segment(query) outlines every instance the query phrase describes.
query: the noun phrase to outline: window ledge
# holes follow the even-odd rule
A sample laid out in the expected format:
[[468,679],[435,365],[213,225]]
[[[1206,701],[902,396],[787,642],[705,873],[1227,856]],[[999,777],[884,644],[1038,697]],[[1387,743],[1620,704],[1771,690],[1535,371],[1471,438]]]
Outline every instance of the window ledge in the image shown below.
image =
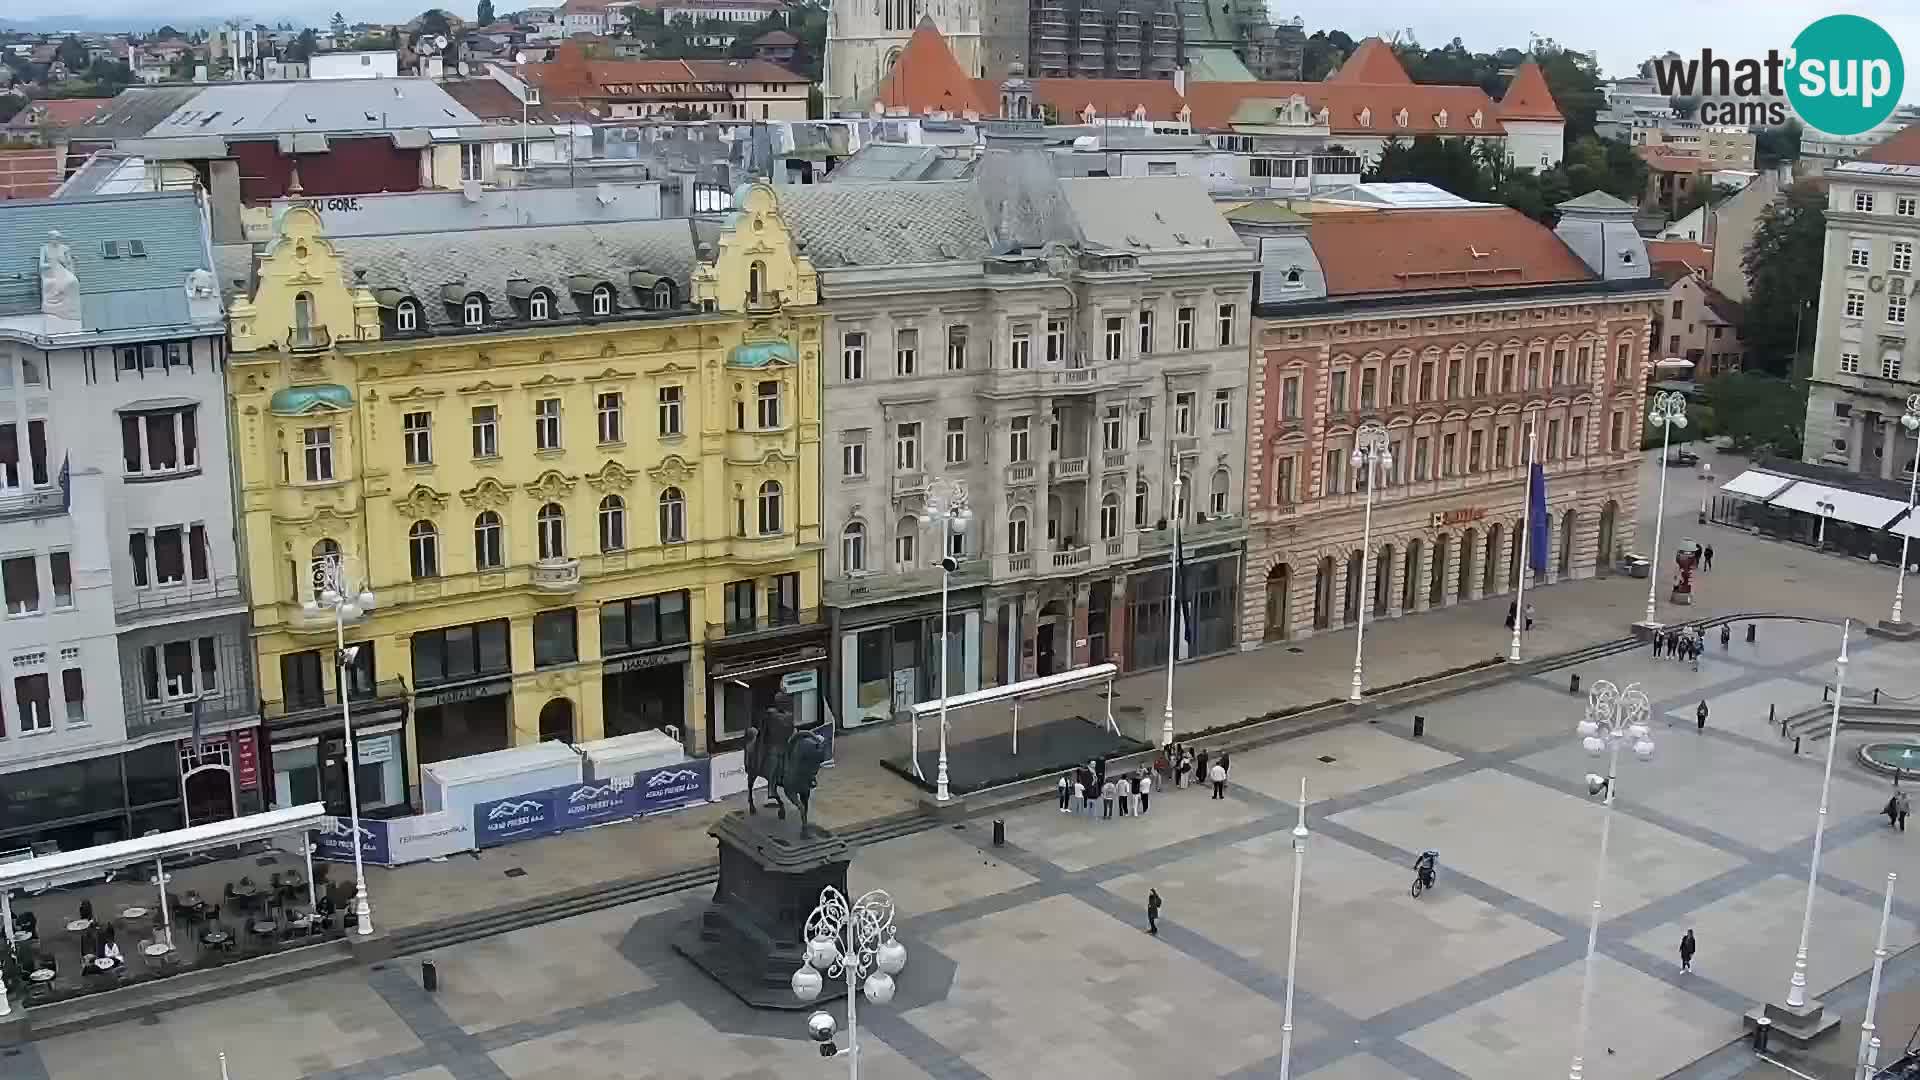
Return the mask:
[[565,453],[565,447],[548,447],[550,448],[538,449],[534,452],[537,458],[548,459],[563,457]]
[[503,459],[500,455],[496,454],[495,455],[476,457],[470,459],[475,465],[498,465]]
[[596,444],[599,449],[612,450],[624,449],[627,445],[624,440],[619,441],[605,442],[600,442]]
[[347,481],[340,479],[328,479],[330,480],[304,481],[294,485],[296,488],[310,490],[322,490],[343,487]]
[[431,461],[410,463],[402,467],[407,471],[412,472],[425,472],[433,469],[435,464]]
[[169,471],[160,471],[123,474],[123,482],[135,484],[154,483],[187,477],[199,476],[203,472],[200,466],[194,466],[188,468]]

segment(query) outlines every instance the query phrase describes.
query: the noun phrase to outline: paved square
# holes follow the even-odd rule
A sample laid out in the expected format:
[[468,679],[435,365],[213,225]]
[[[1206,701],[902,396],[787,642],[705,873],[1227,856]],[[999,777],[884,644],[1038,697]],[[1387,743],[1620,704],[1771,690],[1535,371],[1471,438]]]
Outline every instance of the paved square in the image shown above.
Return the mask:
[[1238,754],[1231,759],[1233,783],[1290,803],[1298,800],[1301,778],[1309,779],[1308,799],[1311,804],[1344,797],[1457,762],[1456,756],[1398,737],[1376,725],[1355,723],[1265,747],[1255,754]]

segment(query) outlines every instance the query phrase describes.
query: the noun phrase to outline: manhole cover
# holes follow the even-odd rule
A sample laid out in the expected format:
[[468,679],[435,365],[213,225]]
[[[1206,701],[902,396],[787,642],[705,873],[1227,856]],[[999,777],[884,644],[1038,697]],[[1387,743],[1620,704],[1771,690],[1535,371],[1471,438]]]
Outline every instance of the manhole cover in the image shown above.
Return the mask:
[[1322,763],[1330,764],[1337,762],[1337,757],[1330,755],[1322,755],[1317,759]]
[[526,869],[521,867],[513,867],[504,871],[504,876],[511,878],[525,877],[527,873]]
[[1288,647],[1287,652],[1295,654],[1300,654],[1304,653],[1304,649],[1297,646]]

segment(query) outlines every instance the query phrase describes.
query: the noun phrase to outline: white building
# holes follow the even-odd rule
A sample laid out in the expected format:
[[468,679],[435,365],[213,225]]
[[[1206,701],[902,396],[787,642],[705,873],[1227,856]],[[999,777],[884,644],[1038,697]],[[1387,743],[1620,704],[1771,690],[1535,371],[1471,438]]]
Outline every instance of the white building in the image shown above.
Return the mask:
[[196,194],[181,192],[0,204],[0,552],[0,591],[10,615],[0,627],[6,689],[0,696],[0,773],[7,774],[10,816],[0,832],[0,849],[47,843],[73,848],[231,816],[261,807],[261,767],[255,735],[258,713],[235,535],[226,432],[224,322],[214,275],[205,209]]
[[332,79],[397,78],[399,74],[399,57],[396,50],[357,50],[356,51],[316,52],[308,60],[309,77],[317,80]]
[[784,9],[784,5],[776,0],[674,0],[661,6],[660,11],[664,21],[670,24],[683,17],[696,24],[708,20],[747,24],[756,23]]

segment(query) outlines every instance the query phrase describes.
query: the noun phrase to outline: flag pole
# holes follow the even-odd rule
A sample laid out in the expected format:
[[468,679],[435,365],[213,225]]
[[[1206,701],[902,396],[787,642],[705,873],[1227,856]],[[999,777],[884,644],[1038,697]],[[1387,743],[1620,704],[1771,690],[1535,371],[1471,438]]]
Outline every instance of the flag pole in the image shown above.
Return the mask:
[[1513,628],[1508,659],[1508,663],[1519,663],[1521,659],[1522,630],[1525,622],[1525,592],[1527,581],[1533,571],[1532,528],[1534,513],[1534,456],[1537,433],[1538,409],[1527,423],[1526,462],[1524,472],[1524,512],[1522,533],[1520,540],[1522,547],[1521,569],[1514,607]]

